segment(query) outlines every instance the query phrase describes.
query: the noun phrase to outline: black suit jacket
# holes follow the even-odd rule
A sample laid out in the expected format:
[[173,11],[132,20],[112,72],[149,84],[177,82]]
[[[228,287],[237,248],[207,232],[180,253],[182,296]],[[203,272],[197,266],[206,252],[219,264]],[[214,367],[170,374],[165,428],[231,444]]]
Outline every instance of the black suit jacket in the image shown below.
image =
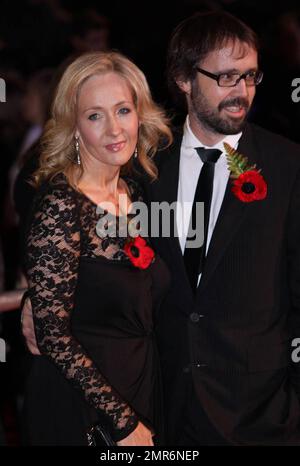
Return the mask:
[[[253,125],[247,125],[240,140],[238,150],[261,169],[268,186],[267,199],[244,204],[231,192],[229,180],[219,216],[212,237],[202,278],[195,299],[190,288],[177,238],[153,238],[154,245],[169,267],[172,277],[172,286],[160,312],[157,326],[164,384],[168,438],[171,444],[177,443],[186,410],[191,382],[195,389],[197,401],[204,411],[210,425],[228,444],[271,444],[300,443],[299,421],[300,417],[300,366],[291,360],[291,339],[300,336],[300,150],[298,145]],[[158,154],[156,160],[159,170],[159,180],[145,184],[148,200],[175,202],[177,198],[181,136],[177,134],[173,147]]]

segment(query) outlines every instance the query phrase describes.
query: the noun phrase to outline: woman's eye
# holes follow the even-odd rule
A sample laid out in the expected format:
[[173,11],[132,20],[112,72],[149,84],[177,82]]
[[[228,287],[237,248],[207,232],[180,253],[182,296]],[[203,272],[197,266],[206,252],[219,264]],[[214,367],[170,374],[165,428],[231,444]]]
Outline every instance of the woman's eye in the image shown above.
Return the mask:
[[91,115],[87,118],[92,121],[96,120],[100,118],[100,115],[97,113],[95,113]]
[[127,114],[131,112],[131,109],[130,109],[126,107],[119,109],[119,113],[123,115]]

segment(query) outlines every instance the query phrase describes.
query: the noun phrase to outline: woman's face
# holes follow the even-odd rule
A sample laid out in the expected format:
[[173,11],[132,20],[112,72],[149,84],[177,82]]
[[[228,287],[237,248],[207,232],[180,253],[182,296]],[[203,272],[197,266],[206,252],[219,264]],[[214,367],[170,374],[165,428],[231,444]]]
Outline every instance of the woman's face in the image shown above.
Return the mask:
[[102,75],[95,75],[91,77],[83,84],[78,97],[77,108],[77,122],[75,135],[79,137],[80,151],[84,166],[89,166],[90,161],[94,167],[94,164],[116,167],[126,164],[133,154],[137,143],[139,121],[137,113],[130,88],[124,79],[114,72],[110,72]]

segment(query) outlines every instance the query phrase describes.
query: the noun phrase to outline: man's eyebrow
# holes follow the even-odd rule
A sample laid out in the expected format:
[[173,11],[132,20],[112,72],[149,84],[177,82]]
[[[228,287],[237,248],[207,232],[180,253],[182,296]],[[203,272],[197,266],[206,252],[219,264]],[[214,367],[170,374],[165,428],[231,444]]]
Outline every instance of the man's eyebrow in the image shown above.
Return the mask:
[[241,72],[241,71],[235,68],[228,69],[222,70],[215,74],[242,74],[254,71],[257,71],[258,68],[256,67],[251,67],[242,73]]

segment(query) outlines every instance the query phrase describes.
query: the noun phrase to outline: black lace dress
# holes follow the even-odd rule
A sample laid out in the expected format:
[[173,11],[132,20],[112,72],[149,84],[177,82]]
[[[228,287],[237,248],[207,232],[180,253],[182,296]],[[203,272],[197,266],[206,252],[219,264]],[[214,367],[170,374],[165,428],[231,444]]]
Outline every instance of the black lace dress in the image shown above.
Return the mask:
[[[35,201],[27,242],[26,268],[33,311],[37,340],[42,356],[34,357],[33,366],[28,378],[25,400],[25,422],[28,443],[36,445],[87,445],[86,429],[99,420],[108,428],[116,441],[124,438],[133,431],[139,419],[153,429],[160,438],[162,422],[159,363],[153,331],[155,316],[169,284],[169,272],[157,254],[151,266],[143,270],[133,266],[123,250],[125,237],[99,237],[99,221],[103,215],[97,212],[97,206],[89,198],[73,189],[62,174],[41,189]],[[139,189],[135,182],[126,179],[133,201],[141,200]],[[117,225],[120,218],[113,217]]]

